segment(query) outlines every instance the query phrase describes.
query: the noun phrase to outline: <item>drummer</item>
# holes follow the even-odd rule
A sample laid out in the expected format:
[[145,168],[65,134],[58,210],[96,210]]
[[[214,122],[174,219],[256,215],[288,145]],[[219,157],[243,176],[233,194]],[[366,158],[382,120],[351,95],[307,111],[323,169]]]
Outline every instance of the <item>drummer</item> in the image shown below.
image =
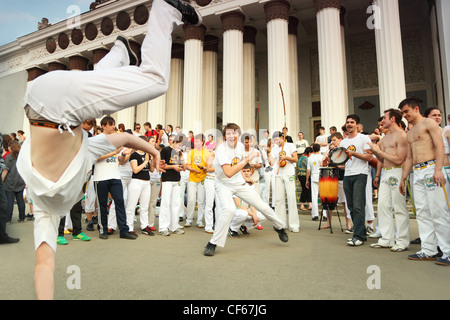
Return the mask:
[[[338,170],[338,179],[339,183],[338,196],[338,204],[342,204],[344,208],[345,217],[346,221],[346,226],[347,232],[351,232],[352,226],[351,218],[347,207],[346,202],[345,194],[343,186],[343,182],[345,171],[345,159],[349,159],[345,153],[342,155],[343,161],[339,161],[333,158],[333,153],[334,155],[337,151],[338,155],[343,149],[339,147],[341,142],[344,138],[340,132],[336,132],[331,135],[331,141],[330,150],[328,154],[324,159],[322,163],[322,167],[336,167]],[[327,222],[325,226],[321,227],[323,229],[330,228],[331,224],[332,210],[329,210],[329,214]]]

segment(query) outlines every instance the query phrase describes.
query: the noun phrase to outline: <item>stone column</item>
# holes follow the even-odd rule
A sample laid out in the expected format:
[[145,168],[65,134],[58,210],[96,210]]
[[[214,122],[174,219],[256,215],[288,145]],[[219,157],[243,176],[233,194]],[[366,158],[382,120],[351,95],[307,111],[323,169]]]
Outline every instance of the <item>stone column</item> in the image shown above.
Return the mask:
[[239,125],[242,130],[244,117],[243,106],[243,38],[245,17],[240,11],[233,11],[222,14],[221,18],[223,30],[223,125],[231,122]]
[[[287,125],[287,120],[294,115],[288,113],[288,107],[290,104],[290,85],[288,27],[290,5],[286,0],[268,1],[264,6],[267,25],[268,49],[268,100],[269,132],[281,131],[285,124]],[[280,83],[282,88],[284,97],[284,103],[280,87]],[[286,116],[284,116],[284,105],[286,106]]]
[[294,142],[300,128],[300,115],[299,92],[299,88],[298,49],[297,38],[298,34],[297,30],[299,21],[296,17],[289,17],[288,32],[289,52],[290,86],[289,99],[290,103],[288,107],[287,105],[288,112],[291,116],[288,118],[287,125],[288,129],[288,133],[294,140]]
[[244,27],[243,62],[243,125],[243,131],[249,132],[257,136],[256,127],[256,91],[255,85],[256,81],[255,70],[255,52],[256,36],[257,30],[253,27],[247,26]]
[[70,57],[69,58],[69,69],[72,71],[86,71],[88,70],[88,66],[89,60],[81,56],[72,56]]
[[203,94],[202,105],[203,103],[202,111],[203,133],[206,134],[211,133],[216,136],[215,130],[217,126],[217,75],[219,40],[216,36],[210,35],[205,36],[203,59]]
[[183,102],[183,94],[184,62],[184,44],[173,43],[172,48],[171,69],[169,86],[166,95],[167,95],[166,112],[166,124],[164,125],[171,124],[174,128],[182,125],[182,120],[183,110],[182,106]]
[[201,133],[203,129],[202,120],[202,92],[203,78],[202,74],[203,68],[203,45],[205,30],[205,26],[188,26],[184,25],[185,37],[185,53],[184,76],[183,109],[183,133],[187,134],[188,130],[192,130],[194,134]]
[[379,86],[380,108],[380,115],[384,114],[384,111],[390,108],[397,108],[399,104],[406,96],[406,89],[404,69],[404,64],[400,23],[398,0],[374,0],[375,15],[375,19],[379,18],[379,23],[375,21],[379,27],[375,27],[375,34],[377,57],[378,78]]
[[340,21],[340,0],[314,0],[315,3],[318,29],[318,41],[320,81],[321,115],[321,125],[327,129],[333,126],[339,128],[344,124],[348,112],[348,108],[346,104],[346,92],[344,82],[344,73],[341,26]]

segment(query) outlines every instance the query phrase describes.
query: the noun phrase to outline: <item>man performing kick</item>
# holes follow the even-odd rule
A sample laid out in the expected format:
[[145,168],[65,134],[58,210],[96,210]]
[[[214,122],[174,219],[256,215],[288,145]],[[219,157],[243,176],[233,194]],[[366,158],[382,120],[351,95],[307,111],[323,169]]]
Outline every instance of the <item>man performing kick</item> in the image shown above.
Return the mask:
[[31,124],[30,137],[24,142],[17,164],[19,172],[30,188],[35,206],[35,244],[36,254],[35,277],[35,291],[38,299],[52,299],[54,294],[54,276],[56,242],[59,220],[83,195],[82,189],[97,158],[124,146],[145,151],[153,155],[154,163],[157,170],[161,170],[159,152],[144,140],[125,134],[102,135],[89,139],[80,125],[87,119],[98,118],[105,114],[110,114],[155,98],[165,93],[168,87],[172,41],[171,34],[174,28],[183,22],[187,24],[201,24],[201,17],[189,4],[176,0],[154,0],[152,6],[146,35],[142,45],[142,62],[140,66],[135,66],[137,59],[130,49],[128,41],[119,36],[111,50],[97,65],[95,70],[82,72],[58,71],[49,72],[29,83],[24,100],[24,107]]
[[217,245],[224,247],[229,228],[235,213],[236,206],[233,200],[233,195],[237,195],[241,199],[261,213],[274,225],[274,229],[278,234],[281,241],[288,242],[288,236],[284,230],[285,225],[270,207],[267,203],[264,202],[256,191],[249,185],[245,181],[240,171],[256,156],[256,152],[251,152],[248,157],[244,157],[245,147],[239,140],[241,133],[240,126],[230,123],[224,127],[222,132],[224,141],[216,150],[214,166],[216,171],[216,179],[218,195],[222,210],[221,215],[216,225],[212,238],[205,248],[204,255],[209,256],[213,256]]
[[[413,98],[402,100],[399,107],[404,117],[413,127],[407,132],[408,151],[400,184],[400,191],[405,195],[405,181],[412,168],[413,176],[412,192],[415,196],[414,200],[421,243],[421,251],[407,257],[411,260],[436,260],[437,264],[450,266],[450,215],[445,187],[445,178],[443,170],[444,154],[444,147],[441,130],[434,120],[422,117],[419,107],[419,102]],[[439,246],[443,254],[442,258],[437,259],[437,246]]]
[[[399,110],[390,109],[385,112],[382,122],[382,127],[390,132],[382,138],[379,144],[369,143],[371,149],[378,159],[377,171],[374,184],[379,187],[378,210],[378,223],[380,232],[382,236],[377,243],[371,244],[371,248],[390,248],[394,252],[400,252],[405,250],[409,247],[410,235],[409,214],[407,208],[405,195],[400,194],[399,185],[403,171],[402,167],[407,155],[408,145],[405,131],[401,128],[402,115]],[[395,224],[397,228],[397,238],[394,234],[394,217],[391,210],[394,210],[395,216]]]

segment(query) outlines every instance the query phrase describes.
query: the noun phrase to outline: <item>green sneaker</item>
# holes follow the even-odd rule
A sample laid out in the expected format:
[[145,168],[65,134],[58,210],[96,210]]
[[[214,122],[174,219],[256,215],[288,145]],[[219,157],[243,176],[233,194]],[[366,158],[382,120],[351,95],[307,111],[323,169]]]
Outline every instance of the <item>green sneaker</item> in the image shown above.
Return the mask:
[[74,234],[73,239],[74,240],[89,241],[92,239],[86,235],[82,232],[81,233],[75,236]]
[[68,243],[68,242],[63,236],[59,236],[57,239],[57,244],[60,245],[67,245]]

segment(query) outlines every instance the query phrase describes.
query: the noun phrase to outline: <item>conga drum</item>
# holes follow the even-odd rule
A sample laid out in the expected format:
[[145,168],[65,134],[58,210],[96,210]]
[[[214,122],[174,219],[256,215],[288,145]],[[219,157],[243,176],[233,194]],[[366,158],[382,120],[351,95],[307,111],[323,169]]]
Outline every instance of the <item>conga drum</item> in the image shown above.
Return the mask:
[[321,202],[324,209],[329,210],[334,210],[337,204],[338,198],[339,183],[338,178],[338,169],[333,167],[320,167],[319,184],[319,193]]

